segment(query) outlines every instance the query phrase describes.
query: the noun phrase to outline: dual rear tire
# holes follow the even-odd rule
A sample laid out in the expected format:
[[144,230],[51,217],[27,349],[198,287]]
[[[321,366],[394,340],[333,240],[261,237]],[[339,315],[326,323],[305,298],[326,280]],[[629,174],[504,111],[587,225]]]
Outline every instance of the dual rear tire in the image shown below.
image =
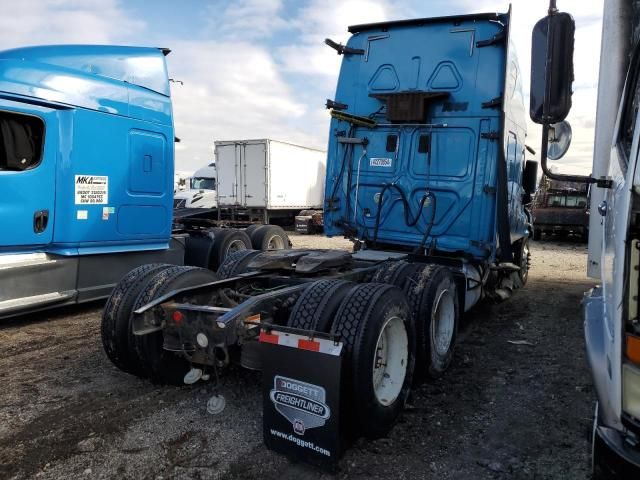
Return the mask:
[[395,285],[404,291],[416,329],[416,377],[438,378],[446,371],[452,361],[457,335],[460,305],[456,281],[450,269],[439,265],[395,261],[383,263],[374,274],[371,281]]
[[[407,400],[414,375],[416,360],[421,371],[431,376],[440,376],[451,362],[457,329],[458,305],[456,285],[450,270],[445,267],[398,262],[384,266],[373,278],[385,282],[356,284],[348,281],[327,279],[311,283],[293,306],[288,322],[289,327],[334,334],[343,342],[345,367],[343,379],[347,399],[345,416],[353,432],[372,438],[383,436],[392,428]],[[243,272],[257,251],[243,250],[233,254],[223,263],[218,274],[201,268],[163,265],[147,265],[130,272],[114,290],[105,309],[102,325],[102,340],[107,355],[118,368],[159,383],[181,385],[191,365],[184,357],[165,348],[171,341],[162,330],[142,336],[134,336],[132,330],[133,311],[173,290],[230,277]]]
[[289,238],[281,227],[273,225],[252,225],[244,230],[228,228],[212,228],[197,235],[191,235],[186,239],[187,247],[185,255],[185,265],[205,267],[211,270],[217,270],[230,255],[241,251],[253,249],[263,251],[285,249],[290,248]]
[[288,236],[280,226],[274,225],[250,225],[244,232],[249,236],[251,243],[253,249],[262,251],[286,249],[290,249],[290,242]]
[[[185,375],[191,368],[190,362],[179,353],[166,349],[165,346],[170,344],[179,346],[181,352],[182,346],[178,338],[166,338],[167,330],[163,329],[158,331],[140,336],[135,336],[134,348],[139,361],[142,376],[149,378],[153,383],[175,385],[183,385]],[[172,267],[158,273],[150,278],[140,293],[133,308],[133,311],[170,292],[170,291],[215,281],[219,279],[216,273],[209,270],[195,267]]]
[[184,358],[165,349],[162,331],[140,336],[133,335],[132,325],[133,311],[170,291],[234,276],[245,271],[251,260],[261,252],[250,249],[253,240],[260,245],[279,249],[289,247],[288,238],[279,226],[261,225],[252,229],[252,241],[244,231],[230,229],[212,229],[211,236],[189,237],[191,257],[186,260],[199,264],[207,264],[211,267],[220,265],[218,274],[203,268],[162,264],[143,265],[131,271],[116,285],[105,306],[101,324],[101,334],[104,351],[113,364],[121,370],[139,376],[149,378],[156,383],[181,384],[189,365]]
[[102,341],[105,352],[114,365],[123,371],[145,378],[149,378],[155,383],[177,385],[183,385],[184,375],[190,370],[190,363],[181,355],[164,349],[165,337],[162,330],[140,336],[133,335],[133,312],[153,300],[173,290],[215,281],[219,278],[214,272],[202,268],[153,264],[139,267],[128,273],[114,289],[106,304],[103,314],[101,327]]
[[342,280],[321,279],[307,287],[294,306],[287,326],[308,331],[330,333],[338,337],[343,344],[345,368],[342,387],[347,398],[345,416],[353,433],[372,438],[386,435],[396,421],[407,400],[415,372],[418,376],[436,378],[444,373],[452,361],[457,334],[460,304],[456,281],[450,269],[444,266],[395,261],[383,263],[374,273],[370,283],[356,284]]
[[139,359],[135,351],[134,340],[132,333],[132,313],[138,296],[146,285],[148,280],[159,272],[172,266],[165,264],[150,264],[135,268],[123,277],[112,292],[104,307],[101,325],[101,335],[104,351],[113,364],[123,371],[137,375],[141,373]]
[[337,310],[344,299],[350,292],[356,284],[342,280],[332,280],[328,279],[315,282],[306,288],[294,305],[289,318],[288,326],[294,328],[310,331],[329,333]]
[[415,360],[415,330],[406,300],[401,290],[391,285],[369,283],[357,284],[341,280],[321,280],[311,284],[303,293],[294,306],[289,319],[288,326],[309,331],[331,333],[342,340],[344,352],[344,363],[343,388],[346,399],[344,416],[351,432],[373,438],[386,435],[395,423],[407,400],[412,380]]
[[186,239],[185,264],[192,266],[198,266],[212,270],[216,270],[224,261],[229,255],[242,250],[250,249],[252,244],[250,239],[244,231],[233,229],[217,228],[213,228],[198,235],[191,235]]
[[395,423],[406,403],[411,387],[415,362],[415,329],[405,297],[401,290],[391,285],[366,283],[356,286],[343,301],[338,309],[330,332],[340,337],[343,341],[345,369],[344,388],[349,399],[345,417],[355,432],[370,438],[385,436]]
[[459,302],[456,282],[450,270],[446,267],[435,265],[425,265],[410,276],[405,283],[404,288],[416,326],[418,348],[417,359],[417,372],[420,377],[438,378],[447,370],[451,363],[456,343],[459,319]]

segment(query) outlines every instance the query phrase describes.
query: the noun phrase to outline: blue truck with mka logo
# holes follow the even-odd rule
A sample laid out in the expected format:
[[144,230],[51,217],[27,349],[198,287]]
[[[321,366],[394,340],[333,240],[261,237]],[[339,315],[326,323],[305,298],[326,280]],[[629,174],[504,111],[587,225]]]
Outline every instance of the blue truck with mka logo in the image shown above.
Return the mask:
[[[324,204],[326,234],[353,239],[354,251],[306,249],[265,251],[240,249],[221,259],[218,270],[170,265],[163,259],[134,269],[122,278],[107,301],[102,318],[102,340],[109,359],[124,371],[162,383],[181,384],[213,379],[232,362],[266,371],[264,404],[272,403],[271,417],[281,422],[264,433],[276,443],[307,446],[307,453],[333,456],[336,448],[323,444],[322,428],[341,429],[370,437],[385,435],[399,416],[415,380],[441,376],[452,362],[460,315],[486,297],[503,300],[527,282],[531,217],[527,207],[536,186],[537,163],[525,160],[525,115],[520,73],[510,36],[510,12],[397,21],[353,26],[347,45],[325,40],[343,58],[336,94],[326,105],[331,117]],[[171,237],[169,188],[172,180],[173,131],[163,51],[106,47],[102,58],[97,47],[49,47],[0,53],[0,108],[10,131],[18,117],[17,137],[3,132],[4,144],[25,150],[28,168],[0,172],[3,215],[15,225],[2,244],[68,258],[101,257],[112,251],[174,253],[189,255],[189,243],[198,246],[212,236],[192,231]],[[317,361],[298,361],[294,354],[278,354],[282,348],[317,356]],[[338,375],[326,367],[329,356],[340,366]],[[223,404],[218,400],[209,409],[218,412]],[[53,230],[32,231],[55,222]]]
[[[150,263],[196,266],[215,269],[227,253],[252,246],[246,233],[233,229],[206,228],[206,224],[191,225],[187,219],[177,224],[172,221],[174,154],[174,129],[169,83],[165,59],[168,49],[107,46],[43,46],[0,51],[0,269],[0,318],[59,305],[106,298],[120,279],[133,268]],[[274,233],[276,227],[263,227],[262,234]]]

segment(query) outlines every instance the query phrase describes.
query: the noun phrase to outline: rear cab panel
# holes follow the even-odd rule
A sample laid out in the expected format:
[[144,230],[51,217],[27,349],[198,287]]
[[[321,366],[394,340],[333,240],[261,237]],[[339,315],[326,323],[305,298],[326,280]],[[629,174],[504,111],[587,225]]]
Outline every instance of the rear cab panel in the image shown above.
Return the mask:
[[[461,251],[485,259],[495,254],[497,165],[502,156],[507,159],[507,190],[511,241],[527,233],[520,197],[524,144],[524,113],[517,61],[504,39],[483,47],[482,41],[507,33],[509,15],[482,14],[470,16],[430,19],[352,27],[348,47],[362,50],[362,54],[345,54],[334,101],[348,105],[344,112],[374,120],[378,127],[354,126],[345,120],[331,119],[325,199],[325,226],[328,236],[345,234],[372,242],[378,224],[376,241],[402,246],[418,246],[434,214],[432,202],[425,202],[420,212],[421,200],[428,189],[437,198],[434,223],[428,244],[449,252]],[[442,94],[440,98],[427,100],[424,121],[390,122],[385,110],[389,94],[412,93]],[[366,139],[367,143],[347,146],[337,140],[341,135]],[[388,184],[394,184],[384,194],[379,222],[376,217],[381,190]],[[500,152],[499,138],[504,138],[504,152]],[[410,208],[405,213],[403,194]],[[493,107],[482,103],[493,101]]]

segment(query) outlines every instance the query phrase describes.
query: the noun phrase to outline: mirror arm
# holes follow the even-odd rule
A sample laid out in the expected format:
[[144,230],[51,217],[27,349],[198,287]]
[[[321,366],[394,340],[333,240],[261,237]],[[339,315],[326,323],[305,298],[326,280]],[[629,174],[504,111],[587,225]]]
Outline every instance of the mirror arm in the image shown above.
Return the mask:
[[[541,165],[544,175],[553,180],[593,184],[597,184],[601,188],[611,188],[611,180],[607,179],[597,179],[591,176],[576,175],[558,174],[551,172],[547,166],[547,154],[549,130],[550,124],[544,123],[542,132]],[[546,74],[546,84],[545,93],[543,101],[543,120],[548,123],[548,114],[550,107],[549,103],[550,99],[548,94],[550,85],[550,76]],[[553,27],[549,17],[547,41],[547,63],[550,63],[550,54],[552,47]],[[549,0],[548,16],[552,16],[558,13],[556,4],[556,0]]]
[[549,125],[544,123],[542,132],[541,161],[541,165],[544,175],[553,180],[573,182],[587,183],[591,184],[600,182],[598,180],[590,176],[557,174],[550,171],[547,166],[547,153],[548,143]]

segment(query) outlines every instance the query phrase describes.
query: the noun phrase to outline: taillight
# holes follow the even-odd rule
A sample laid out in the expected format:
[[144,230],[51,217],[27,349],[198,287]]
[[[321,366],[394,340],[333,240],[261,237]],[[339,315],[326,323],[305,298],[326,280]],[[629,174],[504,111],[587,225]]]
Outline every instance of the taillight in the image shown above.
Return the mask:
[[175,312],[174,310],[172,317],[173,321],[177,324],[179,324],[184,320],[184,316],[181,312],[176,310]]
[[626,336],[626,357],[632,362],[640,366],[640,337],[634,335],[628,334]]

